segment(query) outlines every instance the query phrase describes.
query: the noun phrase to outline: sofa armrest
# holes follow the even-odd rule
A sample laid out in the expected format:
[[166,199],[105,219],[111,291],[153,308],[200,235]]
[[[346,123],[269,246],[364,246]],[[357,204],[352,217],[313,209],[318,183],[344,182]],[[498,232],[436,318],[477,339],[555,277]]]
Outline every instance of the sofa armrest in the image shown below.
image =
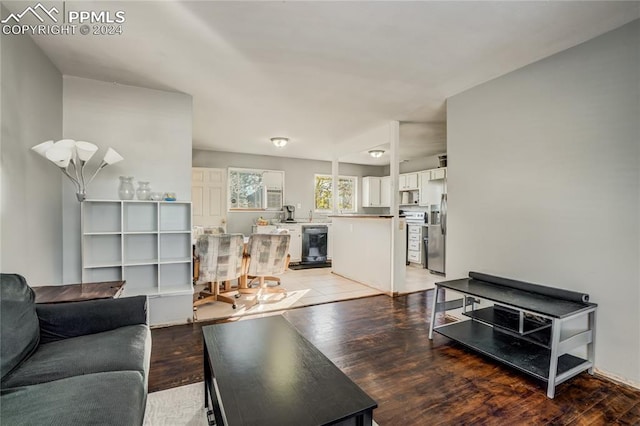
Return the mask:
[[114,299],[103,299],[87,301],[52,304],[37,304],[36,309],[40,326],[40,343],[46,343],[72,337],[102,332],[129,325],[148,324],[147,317],[147,296],[136,296]]

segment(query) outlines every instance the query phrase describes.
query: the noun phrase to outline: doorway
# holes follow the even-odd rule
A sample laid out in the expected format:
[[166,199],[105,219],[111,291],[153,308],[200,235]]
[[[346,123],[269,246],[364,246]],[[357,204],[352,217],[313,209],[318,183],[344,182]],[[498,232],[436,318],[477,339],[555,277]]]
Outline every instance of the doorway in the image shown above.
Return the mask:
[[226,231],[227,226],[226,209],[226,169],[206,168],[194,167],[192,170],[192,204],[193,226],[212,227],[221,227]]

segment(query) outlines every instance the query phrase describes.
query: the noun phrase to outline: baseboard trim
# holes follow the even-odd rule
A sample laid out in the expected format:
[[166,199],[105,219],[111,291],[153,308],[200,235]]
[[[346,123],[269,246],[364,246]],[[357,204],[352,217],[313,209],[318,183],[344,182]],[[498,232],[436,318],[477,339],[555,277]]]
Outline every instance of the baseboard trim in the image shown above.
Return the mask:
[[620,385],[625,385],[640,390],[640,383],[630,380],[609,372],[596,368],[594,368],[595,375],[599,376],[604,379],[608,380]]

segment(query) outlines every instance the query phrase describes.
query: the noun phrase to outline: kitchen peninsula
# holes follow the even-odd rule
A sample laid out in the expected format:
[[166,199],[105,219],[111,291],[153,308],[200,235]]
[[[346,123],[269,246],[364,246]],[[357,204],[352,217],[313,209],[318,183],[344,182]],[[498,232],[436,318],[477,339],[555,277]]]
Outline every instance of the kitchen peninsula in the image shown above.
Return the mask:
[[332,266],[332,272],[336,274],[370,286],[390,295],[399,291],[404,284],[406,248],[406,224],[404,218],[396,218],[392,215],[362,214],[331,215],[332,222],[333,253]]

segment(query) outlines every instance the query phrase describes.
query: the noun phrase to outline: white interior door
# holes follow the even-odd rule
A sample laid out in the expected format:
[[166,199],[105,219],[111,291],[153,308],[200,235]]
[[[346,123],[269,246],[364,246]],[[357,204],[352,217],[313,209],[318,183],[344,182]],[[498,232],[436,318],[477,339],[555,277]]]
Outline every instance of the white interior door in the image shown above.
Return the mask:
[[216,227],[222,227],[226,230],[226,169],[202,168],[192,168],[192,204],[193,226]]

